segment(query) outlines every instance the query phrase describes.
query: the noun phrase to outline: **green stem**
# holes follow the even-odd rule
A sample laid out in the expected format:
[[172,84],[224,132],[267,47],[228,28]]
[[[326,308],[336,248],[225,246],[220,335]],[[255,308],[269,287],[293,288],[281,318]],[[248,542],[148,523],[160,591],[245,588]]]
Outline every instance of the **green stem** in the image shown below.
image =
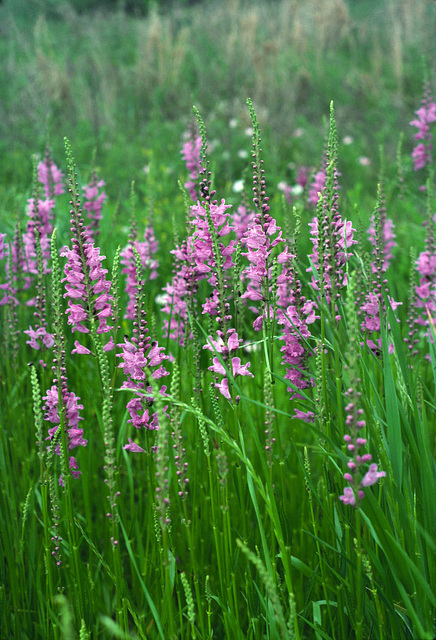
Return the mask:
[[356,546],[357,554],[356,577],[356,640],[362,640],[363,616],[362,586],[362,557],[361,534],[361,527],[360,508],[356,507]]

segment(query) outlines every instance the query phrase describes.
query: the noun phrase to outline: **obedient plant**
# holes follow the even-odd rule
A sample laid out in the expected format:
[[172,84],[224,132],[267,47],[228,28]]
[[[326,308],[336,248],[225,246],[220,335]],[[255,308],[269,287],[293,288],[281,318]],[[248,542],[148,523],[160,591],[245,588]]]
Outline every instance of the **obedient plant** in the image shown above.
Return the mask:
[[[66,368],[66,360],[65,339],[63,327],[61,308],[61,284],[59,274],[59,264],[54,243],[51,252],[53,259],[53,301],[54,305],[53,324],[53,334],[52,338],[54,347],[52,370],[54,374],[53,383],[43,398],[44,402],[45,420],[55,425],[48,430],[48,440],[54,444],[54,451],[62,460],[62,472],[59,477],[59,484],[64,486],[64,477],[67,472],[66,466],[73,477],[77,479],[81,474],[75,457],[66,453],[80,446],[86,446],[87,442],[83,437],[84,430],[79,426],[79,421],[83,419],[78,412],[84,408],[75,393],[68,390],[68,380]],[[55,243],[56,233],[52,237],[52,242]],[[47,448],[52,452],[52,445]]]
[[222,241],[234,231],[230,223],[229,206],[222,199],[220,205],[210,199],[216,194],[210,188],[211,184],[208,178],[207,140],[203,121],[197,112],[202,141],[201,154],[202,180],[200,184],[200,191],[203,198],[202,203],[191,207],[193,234],[194,259],[200,279],[206,278],[207,282],[213,289],[203,305],[203,313],[215,318],[219,326],[216,332],[216,340],[210,336],[204,348],[214,352],[213,364],[209,368],[215,375],[215,386],[227,399],[231,400],[228,375],[223,363],[229,366],[232,378],[239,376],[254,376],[248,371],[250,364],[242,365],[239,357],[233,354],[238,350],[241,342],[235,328],[231,326],[232,317],[228,300],[232,284],[226,274],[235,267],[232,257],[236,250],[235,239],[230,239],[226,244]]
[[[395,233],[394,230],[395,226],[391,218],[387,218],[387,215],[384,190],[381,182],[380,191],[380,203],[377,209],[377,215],[380,218],[378,222],[380,226],[381,237],[379,241],[381,240],[383,248],[383,255],[381,268],[384,273],[387,270],[393,258],[392,249],[397,246]],[[375,218],[374,213],[371,218],[371,224],[368,231],[370,241],[374,248],[373,251],[374,255],[377,255],[376,241]],[[376,264],[372,261],[371,266],[373,273],[375,273],[377,269]]]
[[25,272],[36,275],[38,271],[37,246],[39,242],[42,256],[44,273],[49,273],[48,263],[50,259],[50,236],[53,229],[52,221],[55,204],[55,196],[65,193],[63,183],[64,175],[52,161],[50,154],[47,149],[44,160],[38,163],[36,167],[36,176],[43,188],[45,197],[43,200],[40,196],[39,190],[35,176],[33,197],[28,200],[27,214],[29,219],[23,237],[25,256],[22,266]]
[[[100,254],[100,249],[94,243],[89,241],[89,235],[84,223],[74,175],[70,175],[70,196],[71,234],[72,232],[71,248],[67,246],[63,247],[60,255],[67,258],[64,269],[65,275],[63,279],[66,291],[63,296],[68,299],[68,307],[66,312],[72,332],[76,331],[82,334],[107,334],[113,328],[109,323],[113,315],[112,305],[113,297],[110,293],[111,282],[106,279],[107,269],[103,268],[101,263],[106,258]],[[89,354],[90,350],[76,339],[74,353],[83,354]],[[112,336],[102,348],[107,351],[114,348]]]
[[415,172],[421,169],[432,163],[432,142],[433,136],[430,129],[430,125],[436,121],[436,105],[432,98],[429,85],[425,84],[420,108],[415,112],[418,117],[411,121],[410,125],[418,129],[414,136],[416,141],[421,141],[415,147],[412,154]]
[[253,328],[257,331],[261,330],[264,322],[269,325],[273,317],[274,298],[273,266],[286,263],[290,257],[287,246],[277,255],[275,255],[274,248],[284,242],[281,229],[277,225],[276,221],[270,214],[269,199],[266,194],[266,188],[265,171],[263,166],[260,131],[257,120],[251,101],[248,101],[253,127],[252,161],[253,175],[253,200],[256,211],[253,222],[247,229],[243,241],[248,250],[242,254],[249,260],[249,266],[244,269],[241,275],[246,284],[242,299],[246,299],[252,302],[260,302],[260,308],[256,306],[251,307],[257,317],[254,321]]
[[[386,476],[386,472],[378,470],[378,465],[372,462],[372,456],[368,453],[363,453],[363,449],[368,445],[367,440],[363,435],[365,431],[366,423],[361,405],[362,394],[360,390],[361,380],[356,372],[359,364],[359,349],[356,337],[358,333],[358,318],[356,310],[354,293],[355,289],[355,282],[350,282],[347,292],[348,326],[350,338],[348,352],[348,358],[349,386],[345,393],[347,404],[345,408],[346,413],[345,428],[347,432],[344,437],[348,454],[350,457],[347,464],[348,470],[343,477],[350,485],[345,487],[340,499],[345,504],[357,507],[364,496],[364,489],[374,484],[381,478]],[[369,463],[369,469],[365,471]]]
[[0,289],[4,292],[2,297],[0,301],[0,306],[8,304],[11,300],[12,289],[11,284],[11,280],[6,277],[7,269],[7,259],[9,256],[9,246],[6,241],[7,235],[6,233],[0,233],[0,262],[4,260],[3,266],[5,275],[4,277],[5,281],[0,283]]
[[[282,363],[286,368],[285,378],[291,382],[292,386],[287,389],[291,394],[291,399],[302,398],[297,389],[302,390],[312,385],[312,380],[307,374],[307,359],[313,354],[313,350],[308,346],[311,335],[309,327],[319,317],[315,313],[315,302],[306,299],[302,292],[302,285],[298,273],[295,254],[289,253],[290,258],[284,266],[283,270],[277,280],[278,288],[278,323],[282,328],[282,339],[284,343],[281,349],[283,356]],[[313,412],[304,412],[295,408],[296,413],[295,417],[312,420]],[[297,243],[293,241],[290,252],[297,250]]]
[[143,242],[137,239],[137,227],[133,219],[131,222],[131,230],[129,236],[129,244],[121,252],[120,257],[120,261],[123,266],[122,273],[126,275],[126,286],[125,290],[128,296],[129,301],[126,310],[125,318],[133,320],[135,316],[135,302],[138,285],[137,276],[137,269],[135,251],[140,257],[142,272],[142,279],[151,281],[157,278],[158,274],[158,262],[156,258],[156,254],[158,250],[159,244],[155,237],[152,221],[149,219],[146,223]]
[[351,256],[350,248],[358,242],[354,239],[355,229],[352,228],[352,222],[343,220],[339,210],[338,177],[337,163],[338,145],[336,126],[334,115],[333,105],[331,105],[330,114],[330,126],[327,150],[325,155],[326,159],[326,176],[324,186],[317,201],[317,215],[310,224],[313,247],[313,253],[309,256],[314,266],[307,270],[312,272],[311,286],[320,293],[321,297],[325,296],[327,303],[333,305],[333,313],[339,320],[340,316],[337,313],[336,302],[340,295],[340,290],[347,285],[347,264]]
[[104,180],[98,178],[97,172],[93,171],[91,182],[83,187],[83,198],[84,196],[83,209],[87,212],[87,216],[89,223],[86,228],[87,237],[89,242],[97,243],[99,232],[100,222],[102,218],[102,208],[104,203],[107,199],[106,193],[102,190],[105,185]]
[[[361,312],[363,312],[363,319],[361,327],[367,336],[367,343],[370,349],[377,353],[381,352],[381,339],[379,336],[381,329],[381,323],[386,320],[386,311],[385,297],[386,295],[393,312],[402,303],[396,302],[388,295],[387,288],[388,281],[385,277],[385,272],[387,268],[386,259],[386,244],[383,237],[383,214],[385,210],[383,205],[382,188],[378,185],[377,201],[372,218],[373,222],[374,236],[373,244],[374,244],[372,268],[373,274],[371,282],[371,286],[366,295],[364,303],[361,307]],[[394,351],[392,342],[389,347],[390,354]]]
[[[169,358],[158,345],[148,334],[144,295],[144,281],[141,275],[142,266],[139,254],[134,250],[136,265],[136,285],[134,313],[133,335],[131,340],[125,337],[124,342],[117,345],[122,351],[116,356],[122,359],[119,366],[123,371],[126,378],[122,387],[134,391],[135,395],[126,406],[130,416],[129,422],[137,429],[143,428],[153,430],[158,429],[158,411],[153,409],[155,391],[151,383],[151,378],[155,381],[169,374],[162,363]],[[139,446],[134,444],[130,438],[129,443],[123,447],[135,452],[145,451]],[[158,392],[164,396],[167,387],[163,385]]]
[[[427,206],[425,247],[425,251],[421,252],[416,262],[416,267],[419,277],[419,284],[415,287],[416,323],[421,326],[428,327],[434,320],[436,309],[435,291],[436,271],[435,219],[433,208],[433,189],[430,179],[427,182]],[[429,334],[431,340],[433,340],[431,331]]]
[[199,199],[200,195],[198,189],[198,183],[200,175],[202,169],[200,157],[200,153],[202,144],[202,139],[198,132],[197,123],[192,123],[188,131],[188,139],[184,144],[181,153],[186,165],[189,175],[184,184],[184,188],[188,190],[191,199],[195,202]]

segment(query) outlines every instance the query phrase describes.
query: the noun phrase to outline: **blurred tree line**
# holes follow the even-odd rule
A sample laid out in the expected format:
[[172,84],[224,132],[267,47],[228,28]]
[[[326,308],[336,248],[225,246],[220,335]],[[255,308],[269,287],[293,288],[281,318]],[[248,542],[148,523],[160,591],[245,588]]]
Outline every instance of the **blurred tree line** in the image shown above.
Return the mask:
[[165,11],[175,7],[183,7],[198,4],[200,0],[70,0],[69,4],[79,12],[84,12],[97,9],[104,10],[104,9],[111,10],[121,9],[131,14],[144,15],[148,13],[152,8],[156,8],[160,10]]
[[122,10],[129,14],[141,16],[147,15],[152,8],[164,12],[178,7],[182,8],[206,2],[209,0],[0,0],[0,7],[4,7],[10,9],[17,15],[32,17],[36,14],[43,13],[47,15],[57,15],[59,9],[62,4],[71,6],[76,12],[81,13],[96,11],[109,11]]

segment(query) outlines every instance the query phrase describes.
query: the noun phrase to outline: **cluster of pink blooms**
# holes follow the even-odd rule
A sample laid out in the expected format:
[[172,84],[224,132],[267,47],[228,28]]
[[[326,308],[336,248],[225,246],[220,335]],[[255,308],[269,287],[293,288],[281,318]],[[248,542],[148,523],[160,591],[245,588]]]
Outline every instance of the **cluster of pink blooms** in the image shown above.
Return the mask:
[[[372,458],[371,454],[366,454],[360,455],[360,450],[367,444],[367,440],[358,435],[367,423],[362,419],[363,409],[357,409],[355,400],[361,396],[361,392],[356,392],[351,388],[347,390],[346,395],[352,397],[352,401],[346,406],[347,417],[346,418],[346,424],[350,433],[345,435],[344,439],[347,445],[348,450],[352,455],[347,464],[349,471],[344,474],[344,479],[352,486],[344,487],[344,493],[339,498],[344,504],[351,505],[356,507],[364,495],[363,489],[374,484],[382,477],[386,476],[385,471],[378,471],[378,465],[374,463],[370,464],[369,469],[360,481],[362,466],[370,463]],[[361,382],[357,379],[357,383]]]
[[[198,282],[203,279],[207,279],[210,285],[214,288],[212,294],[203,305],[203,312],[213,316],[218,316],[219,297],[218,296],[215,259],[213,241],[207,217],[209,213],[215,234],[220,240],[218,244],[220,255],[223,259],[221,267],[225,272],[234,266],[231,257],[236,249],[235,241],[231,240],[226,247],[221,241],[225,236],[229,235],[233,228],[229,223],[229,209],[231,205],[226,205],[223,199],[220,204],[198,204],[191,207],[191,224],[193,231],[183,243],[171,252],[176,257],[175,272],[171,282],[164,287],[165,301],[163,312],[170,316],[170,321],[165,320],[165,335],[178,341],[182,347],[184,343],[186,322],[188,315],[188,300],[193,298],[198,287]],[[207,214],[205,206],[209,209]]]
[[[355,228],[353,230],[351,221],[343,221],[338,213],[336,214],[331,222],[325,219],[321,232],[324,236],[323,240],[324,246],[324,262],[323,266],[324,272],[324,291],[331,292],[334,286],[335,291],[347,285],[347,274],[345,268],[346,264],[350,258],[351,254],[349,250],[352,245],[357,244],[357,240],[354,239]],[[311,240],[313,244],[313,252],[310,257],[316,269],[319,270],[320,266],[318,249],[320,242],[319,235],[320,235],[318,219],[314,218],[309,224],[311,231]],[[312,274],[311,286],[317,291],[320,287],[314,274]],[[311,266],[307,271],[312,271]]]
[[[65,274],[64,282],[66,291],[64,297],[68,297],[68,308],[66,312],[68,316],[68,323],[72,328],[72,332],[77,331],[81,333],[90,333],[89,324],[91,312],[98,322],[97,334],[103,334],[108,332],[113,328],[108,325],[108,320],[112,318],[112,304],[113,298],[109,293],[111,282],[106,280],[107,269],[102,268],[101,263],[105,257],[100,255],[100,249],[92,243],[84,243],[82,247],[84,259],[82,259],[79,242],[76,237],[72,237],[73,248],[64,247],[59,254],[67,258],[64,270]],[[76,341],[74,353],[91,353],[88,349]],[[112,337],[103,349],[107,351],[114,348]]]
[[436,283],[436,252],[429,246],[426,251],[422,252],[416,262],[417,269],[420,276],[420,280],[419,284],[416,288],[416,307],[419,309],[424,309],[424,313],[417,317],[416,322],[422,326],[428,326],[430,321],[428,316],[429,312],[433,319],[436,314],[435,283]]
[[[242,277],[247,281],[246,291],[242,294],[242,299],[247,299],[253,302],[262,302],[264,306],[260,311],[255,307],[251,307],[257,316],[252,327],[257,331],[262,329],[263,321],[267,317],[268,311],[265,306],[268,295],[267,287],[271,281],[273,264],[272,250],[283,241],[281,228],[277,226],[275,219],[268,214],[269,207],[262,213],[256,213],[253,224],[248,228],[244,239],[244,243],[248,250],[241,255],[246,256],[250,264],[242,273]],[[283,264],[290,258],[287,245],[277,258],[277,264]]]
[[241,203],[233,212],[232,217],[232,226],[235,233],[236,243],[241,241],[242,246],[246,245],[246,236],[248,228],[252,225],[254,221],[255,213],[249,209],[249,207],[245,203]]
[[294,186],[284,182],[279,183],[278,188],[283,192],[286,199],[289,204],[292,205],[294,201],[294,197],[302,194],[303,193],[309,178],[309,169],[305,166],[301,166],[297,171],[296,180]]
[[47,155],[43,161],[39,162],[37,167],[38,181],[43,185],[45,198],[50,200],[54,196],[60,195],[64,193],[64,176],[61,170],[56,166],[48,155]]
[[83,187],[84,199],[83,207],[87,212],[89,223],[86,229],[87,238],[88,242],[96,242],[98,237],[100,221],[102,217],[101,211],[103,205],[107,198],[106,194],[102,189],[105,185],[104,180],[98,180],[97,174],[94,174],[90,183]]
[[45,326],[38,326],[34,329],[30,325],[28,330],[22,331],[29,336],[30,340],[26,341],[26,344],[29,344],[34,350],[39,350],[43,347],[46,349],[50,349],[54,344],[54,340],[53,335],[48,332]]
[[148,280],[154,280],[158,275],[157,269],[158,267],[158,262],[155,256],[158,249],[158,242],[155,237],[153,227],[149,224],[144,231],[144,241],[132,240],[126,248],[121,251],[120,257],[120,261],[123,266],[122,273],[126,275],[126,291],[129,299],[125,316],[126,319],[133,319],[135,311],[135,297],[137,289],[136,266],[136,262],[133,247],[135,248],[139,255],[144,272],[148,275]]
[[[336,165],[336,147],[337,141],[334,120],[331,120],[328,148],[323,157],[323,168],[314,177],[311,189],[317,189],[317,198],[313,197],[312,204],[316,202],[318,215],[309,225],[311,229],[311,240],[313,244],[313,252],[310,256],[314,268],[310,267],[306,270],[312,273],[311,285],[316,291],[323,290],[326,296],[326,302],[335,304],[341,288],[347,285],[347,275],[345,267],[351,256],[349,250],[353,244],[358,244],[354,237],[354,231],[351,221],[343,221],[338,209],[338,178],[339,174]],[[331,162],[331,175],[327,176],[327,168]],[[322,283],[318,279],[322,277]]]
[[[122,359],[118,367],[122,368],[127,380],[123,382],[122,387],[138,393],[126,404],[130,417],[128,422],[133,424],[136,429],[144,428],[152,430],[158,429],[158,412],[152,410],[154,401],[153,388],[147,381],[147,375],[156,380],[169,375],[162,363],[169,358],[163,352],[163,347],[159,347],[156,341],[152,343],[148,335],[138,342],[130,341],[126,338],[123,343],[116,345],[123,351],[116,356]],[[123,448],[136,452],[144,452],[144,450],[129,439],[129,444]],[[160,395],[165,395],[166,387],[162,386],[160,390]],[[144,336],[144,329],[141,330]]]
[[312,178],[312,182],[309,188],[308,197],[308,203],[313,206],[316,207],[321,194],[326,186],[326,182],[327,176],[325,168],[322,168],[314,174]]
[[211,371],[217,375],[223,376],[220,382],[215,384],[215,388],[217,388],[224,397],[231,401],[231,397],[229,389],[229,383],[226,370],[221,361],[228,362],[231,356],[231,372],[233,378],[240,376],[248,376],[255,377],[249,370],[250,362],[242,366],[240,357],[232,356],[239,348],[242,342],[239,338],[235,329],[233,328],[227,330],[226,334],[220,330],[217,331],[217,335],[218,341],[209,336],[208,341],[204,348],[209,350],[221,357],[215,356],[209,369]]
[[[217,283],[215,256],[212,236],[205,207],[208,207],[208,212],[217,238],[222,239],[230,234],[233,229],[229,222],[229,209],[232,205],[227,205],[223,199],[219,206],[215,203],[202,205],[198,204],[191,207],[193,234],[193,258],[199,278],[206,278],[211,286],[216,287]],[[232,256],[236,249],[235,242],[232,238],[226,246],[220,241],[218,242],[219,256],[223,259],[221,267],[224,272],[234,267]],[[219,315],[218,308],[218,290],[214,288],[212,296],[203,304],[203,312],[213,316]]]
[[[67,441],[69,452],[79,446],[86,446],[87,442],[83,437],[83,429],[79,428],[79,420],[84,420],[78,413],[83,409],[83,405],[79,404],[80,400],[73,392],[68,392],[66,388],[66,384],[63,384],[62,396],[61,401],[63,405]],[[55,384],[47,391],[47,395],[43,399],[45,403],[43,408],[46,412],[44,418],[55,426],[48,430],[49,435],[47,439],[51,441],[55,438],[57,432],[60,427],[59,398],[58,386]],[[81,472],[78,468],[77,462],[74,456],[69,456],[69,468],[72,474],[76,479],[80,476]],[[60,443],[58,441],[55,446],[54,451],[57,455],[61,455]],[[61,474],[59,480],[59,484],[64,487],[64,481]]]
[[[386,211],[384,210],[381,214],[382,244],[383,242],[383,262],[382,271],[385,272],[389,266],[393,257],[392,250],[397,244],[395,240],[394,224],[392,220],[386,217]],[[369,238],[370,242],[374,247],[376,242],[375,235],[374,217],[372,215],[371,224],[368,230]],[[373,261],[371,265],[374,274],[377,268]]]
[[[386,310],[383,293],[387,284],[384,274],[388,266],[388,262],[391,257],[391,249],[395,244],[391,225],[387,226],[386,215],[382,199],[382,191],[379,186],[379,202],[372,218],[372,223],[370,231],[372,240],[374,259],[372,263],[373,278],[372,283],[372,290],[367,292],[364,303],[360,309],[360,313],[365,315],[361,325],[362,330],[373,337],[367,340],[367,346],[375,353],[379,353],[382,348],[381,338],[375,338],[374,334],[380,334],[381,326],[381,315],[386,316]],[[402,304],[395,301],[388,296],[389,302],[393,311]],[[394,349],[393,342],[389,346],[389,353],[393,353]]]
[[295,387],[302,390],[312,385],[312,381],[305,376],[307,357],[313,353],[304,343],[312,336],[308,327],[320,317],[315,314],[315,303],[312,301],[306,301],[304,297],[296,295],[292,290],[290,304],[284,309],[278,309],[278,322],[282,327],[283,334],[282,337],[284,343],[281,348],[282,356],[282,363],[286,368],[285,379],[289,380],[293,386],[287,388],[288,392],[292,394],[291,399],[302,397],[295,389]]
[[187,181],[184,184],[184,188],[188,190],[191,198],[195,203],[198,199],[199,195],[197,190],[198,186],[198,179],[202,168],[201,166],[200,155],[202,142],[201,138],[198,134],[196,127],[192,126],[190,133],[190,137],[184,144],[181,152],[182,156],[185,161],[189,174]]
[[[7,280],[6,282],[0,284],[0,290],[5,292],[0,300],[0,306],[5,305],[12,301],[12,288],[11,281]],[[9,247],[6,241],[7,233],[0,233],[0,261],[7,258],[9,254]]]
[[415,112],[418,117],[411,121],[410,125],[416,127],[418,130],[414,137],[416,141],[421,141],[413,150],[412,155],[415,171],[422,169],[428,164],[432,163],[432,134],[429,125],[436,122],[436,105],[431,96],[428,85],[424,89],[424,93],[420,108]]
[[190,236],[179,246],[170,252],[175,256],[175,262],[174,275],[171,282],[166,285],[163,289],[164,293],[164,304],[162,311],[169,316],[170,320],[164,319],[164,337],[168,337],[179,342],[179,346],[184,346],[185,342],[186,325],[188,318],[188,300],[193,300],[196,291],[198,287],[199,276],[194,258],[194,240],[192,236]]
[[38,235],[43,259],[43,265],[44,273],[49,273],[48,263],[50,258],[50,237],[53,229],[52,222],[53,210],[55,206],[54,196],[64,193],[64,187],[63,182],[64,176],[60,169],[53,163],[49,156],[39,163],[37,168],[38,174],[38,178],[44,188],[45,199],[39,199],[35,204],[35,197],[28,200],[27,214],[29,218],[23,238],[25,253],[25,259],[22,265],[23,271],[35,275],[38,271],[36,247],[37,238],[36,234]]

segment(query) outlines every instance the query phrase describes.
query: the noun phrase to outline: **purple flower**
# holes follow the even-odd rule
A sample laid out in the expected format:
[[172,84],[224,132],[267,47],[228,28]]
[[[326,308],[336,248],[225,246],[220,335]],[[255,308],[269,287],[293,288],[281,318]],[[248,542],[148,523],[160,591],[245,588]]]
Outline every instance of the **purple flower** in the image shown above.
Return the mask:
[[66,283],[64,297],[69,298],[67,311],[68,317],[68,324],[72,327],[72,331],[78,331],[82,333],[89,333],[90,329],[84,324],[90,321],[90,309],[98,323],[97,334],[106,333],[113,328],[107,324],[112,315],[112,304],[113,298],[109,293],[111,282],[106,280],[107,269],[102,268],[101,263],[105,257],[100,255],[100,249],[91,243],[83,243],[82,248],[82,254],[78,241],[73,237],[73,248],[64,247],[60,254],[68,259],[64,269],[65,277],[62,281]]
[[[343,503],[347,505],[356,506],[356,501],[354,491],[351,487],[345,487],[344,490],[344,494],[340,496],[339,495],[339,499],[343,501]],[[359,490],[358,493],[358,497],[360,501],[362,499],[364,495],[363,491]]]
[[386,472],[377,470],[378,468],[377,464],[370,464],[369,471],[365,475],[360,484],[360,486],[365,487],[371,486],[377,482],[380,477],[386,477]]
[[255,214],[254,212],[249,210],[248,206],[245,204],[240,204],[238,208],[233,211],[232,220],[232,225],[235,232],[236,242],[240,241],[243,246],[246,244],[246,236],[248,228],[251,226],[254,220]]
[[431,142],[433,137],[429,125],[436,122],[436,105],[431,96],[429,86],[425,84],[421,106],[416,112],[417,118],[411,121],[410,125],[416,127],[418,130],[414,136],[415,140],[423,140],[414,149],[412,153],[412,157],[414,161],[414,171],[422,169],[428,164],[432,163],[432,146]]
[[[79,404],[80,399],[73,392],[69,392],[64,385],[61,395],[62,410],[64,411],[64,422],[67,434],[67,444],[70,451],[80,446],[86,446],[87,442],[83,437],[83,429],[79,428],[79,421],[84,419],[79,415],[79,411],[83,409],[83,405]],[[48,430],[49,434],[47,440],[53,440],[60,426],[60,417],[59,390],[55,383],[43,398],[44,402],[43,410],[46,412],[44,416],[45,420],[55,425]],[[74,457],[70,457],[69,464],[73,476],[77,479],[81,473],[78,469],[77,463]],[[54,450],[57,455],[61,455],[59,440]],[[63,486],[63,479],[60,475],[59,484]]]
[[[0,299],[0,306],[5,305],[12,301],[16,302],[13,295],[13,289],[11,280],[8,278],[5,283],[0,284],[0,292],[1,290],[5,291],[3,298]],[[7,237],[5,233],[0,233],[0,260],[6,259],[9,255],[9,246],[6,241],[6,237]]]
[[[134,342],[125,338],[124,343],[116,345],[123,351],[115,356],[122,359],[118,366],[122,369],[127,379],[121,387],[137,392],[137,396],[130,400],[127,405],[130,416],[130,422],[137,428],[158,429],[158,413],[149,411],[154,401],[152,386],[144,386],[148,375],[156,380],[169,375],[163,365],[164,360],[168,360],[168,356],[163,353],[163,347],[159,347],[157,342],[150,342],[150,338],[146,336],[146,325],[144,316],[141,327],[136,328]],[[165,395],[166,387],[162,386],[160,390],[161,395]]]
[[[321,270],[323,279],[323,288],[326,294],[329,303],[332,290],[338,295],[338,289],[347,285],[347,275],[345,267],[351,256],[350,247],[358,242],[354,238],[355,229],[352,229],[352,221],[343,221],[337,210],[333,210],[333,217],[330,222],[326,205],[324,208],[322,227],[320,232],[318,219],[314,218],[309,225],[311,229],[311,240],[314,246],[313,252],[310,256],[312,262],[317,271],[319,278]],[[314,272],[310,285],[317,291],[321,288]],[[320,265],[319,246],[323,246],[323,264]],[[308,267],[307,271],[312,272],[312,267]]]
[[326,184],[326,179],[327,177],[325,168],[322,168],[314,174],[312,179],[312,183],[309,189],[308,197],[308,201],[312,206],[316,207],[321,196],[325,188]]
[[34,330],[30,325],[28,330],[24,330],[23,333],[25,333],[29,336],[30,340],[26,341],[26,344],[29,344],[33,348],[37,350],[41,350],[41,344],[37,341],[42,340],[42,346],[47,349],[51,348],[54,344],[54,339],[52,334],[48,333],[45,327],[38,327]]
[[128,439],[129,444],[125,445],[122,449],[128,450],[132,452],[136,452],[147,453],[144,449],[135,443],[129,438]]
[[[269,294],[273,263],[272,250],[283,241],[281,229],[277,225],[275,220],[267,213],[261,214],[257,213],[253,224],[248,229],[243,241],[249,251],[242,254],[247,257],[250,264],[242,271],[241,278],[247,282],[245,291],[242,295],[242,299],[248,299],[254,302],[261,301],[265,303]],[[282,263],[289,259],[287,247],[277,256],[277,262]],[[260,331],[263,319],[267,317],[263,312],[259,314],[254,329]]]
[[107,198],[106,192],[100,190],[105,186],[105,182],[103,180],[99,180],[96,174],[94,172],[91,182],[83,187],[84,197],[84,202],[83,206],[88,215],[89,223],[86,229],[87,238],[88,242],[96,242],[99,231],[99,226],[102,215],[101,213],[102,207]]
[[309,423],[313,423],[315,420],[315,415],[313,412],[309,411],[305,412],[300,410],[296,408],[294,418],[303,420],[304,422]]
[[198,179],[202,168],[200,159],[200,155],[202,142],[201,138],[198,134],[196,127],[193,124],[188,134],[190,137],[183,146],[181,153],[189,173],[188,179],[184,184],[185,189],[188,189],[191,198],[194,202],[198,200],[197,185]]
[[65,191],[63,182],[64,178],[64,174],[62,172],[50,158],[49,154],[47,154],[43,161],[39,162],[37,167],[38,179],[44,188],[45,197],[49,200],[54,196],[60,195]]
[[[371,463],[369,469],[361,479],[362,467],[373,460],[371,454],[365,454],[361,455],[360,451],[367,445],[367,440],[360,435],[361,431],[366,425],[363,415],[363,410],[358,407],[358,401],[362,394],[354,388],[348,388],[345,394],[349,401],[345,408],[346,414],[346,426],[349,433],[344,435],[344,439],[347,449],[352,456],[348,461],[347,466],[349,471],[344,474],[344,478],[351,486],[344,488],[344,494],[338,497],[346,504],[357,507],[356,496],[359,502],[363,499],[364,495],[363,488],[368,487],[376,483],[379,478],[387,476],[384,471],[378,471],[377,464]],[[357,385],[361,381],[356,378]]]
[[188,307],[193,308],[194,297],[198,287],[198,281],[201,277],[194,258],[195,250],[193,236],[189,236],[182,244],[170,252],[175,256],[174,275],[172,281],[164,287],[164,304],[162,311],[170,316],[171,320],[164,320],[164,336],[178,341],[180,346],[184,346],[185,336],[185,329],[188,316]]
[[135,297],[138,284],[136,277],[136,261],[133,249],[134,246],[139,255],[144,272],[144,277],[147,276],[149,280],[154,280],[157,276],[158,261],[154,257],[158,249],[158,242],[155,237],[153,227],[149,224],[144,231],[144,241],[132,240],[126,248],[122,250],[120,262],[124,267],[121,272],[126,275],[126,289],[129,299],[126,311],[125,318],[133,320],[135,311],[134,306]]

